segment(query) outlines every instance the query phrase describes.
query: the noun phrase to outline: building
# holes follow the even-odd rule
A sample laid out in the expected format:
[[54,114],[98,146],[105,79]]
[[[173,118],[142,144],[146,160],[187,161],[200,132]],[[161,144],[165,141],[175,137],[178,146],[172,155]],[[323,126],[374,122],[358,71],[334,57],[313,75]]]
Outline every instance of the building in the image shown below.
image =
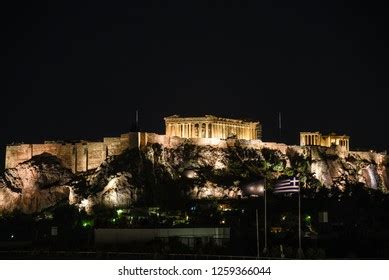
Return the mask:
[[349,141],[350,137],[346,135],[337,135],[334,133],[332,133],[328,135],[323,135],[319,132],[300,132],[300,146],[321,146],[330,147],[334,145],[343,148],[348,151],[349,151]]
[[203,117],[182,117],[175,115],[166,118],[165,117],[166,135],[170,137],[175,136],[183,138],[216,138],[223,139],[232,138],[248,140],[261,139],[262,134],[260,122],[255,122],[236,119],[222,118],[211,115],[206,115]]
[[30,144],[12,144],[6,146],[5,164],[5,168],[13,168],[18,164],[28,160],[37,155],[44,153],[49,153],[59,158],[65,167],[70,169],[75,173],[97,168],[107,157],[120,154],[127,149],[138,147],[145,144],[145,133],[130,132],[130,133],[123,134],[118,137],[106,137],[101,141],[77,141],[73,142],[57,141],[45,141],[44,143]]
[[[123,134],[117,137],[106,137],[99,141],[75,141],[71,142],[59,141],[45,141],[44,143],[30,144],[12,144],[6,146],[5,168],[13,168],[18,164],[28,160],[37,155],[44,153],[49,153],[59,158],[65,167],[70,169],[73,173],[82,172],[97,168],[107,157],[121,154],[125,150],[137,147],[143,147],[150,143],[158,143],[166,146],[179,144],[187,138],[192,138],[193,145],[213,145],[222,139],[234,136],[237,140],[241,139],[254,140],[260,138],[261,131],[259,122],[250,122],[216,117],[207,115],[206,117],[182,118],[175,116],[165,118],[166,124],[166,135],[159,135],[154,133],[140,132],[131,132]],[[179,136],[181,139],[171,136]]]
[[130,229],[126,228],[98,228],[94,230],[95,236],[95,243],[97,246],[110,244],[115,245],[127,244],[136,242],[137,243],[143,243],[150,242],[156,239],[166,242],[172,237],[177,238],[177,241],[186,245],[192,248],[196,245],[196,241],[206,245],[213,241],[213,243],[220,246],[230,241],[230,227],[206,228],[200,228],[153,228],[149,229],[145,228],[134,228]]

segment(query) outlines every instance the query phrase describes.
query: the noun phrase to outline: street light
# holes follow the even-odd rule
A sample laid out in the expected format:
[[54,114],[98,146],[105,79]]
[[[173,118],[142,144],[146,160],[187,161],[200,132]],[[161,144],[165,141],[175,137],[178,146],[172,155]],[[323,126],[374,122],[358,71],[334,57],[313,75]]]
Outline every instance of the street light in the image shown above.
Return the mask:
[[[243,193],[249,196],[254,197],[264,196],[264,245],[263,254],[267,254],[267,207],[266,186],[265,188],[266,180],[264,179],[252,182],[247,185],[242,189]],[[259,234],[258,213],[258,208],[256,208],[256,230],[257,252],[257,256],[258,258],[260,254],[259,243]]]

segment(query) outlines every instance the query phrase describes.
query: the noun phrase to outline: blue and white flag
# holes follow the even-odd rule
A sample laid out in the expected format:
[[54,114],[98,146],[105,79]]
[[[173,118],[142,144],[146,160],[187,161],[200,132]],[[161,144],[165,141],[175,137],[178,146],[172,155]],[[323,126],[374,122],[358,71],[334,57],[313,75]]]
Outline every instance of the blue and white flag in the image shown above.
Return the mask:
[[297,178],[293,177],[293,178],[284,179],[277,182],[275,186],[274,187],[274,193],[291,193],[300,192],[299,181]]

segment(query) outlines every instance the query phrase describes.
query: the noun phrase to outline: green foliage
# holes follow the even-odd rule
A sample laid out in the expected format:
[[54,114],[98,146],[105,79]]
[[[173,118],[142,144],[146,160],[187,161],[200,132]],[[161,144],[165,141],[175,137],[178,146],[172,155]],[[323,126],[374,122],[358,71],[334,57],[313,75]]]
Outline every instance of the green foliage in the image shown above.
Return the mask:
[[281,161],[277,163],[272,167],[272,170],[278,172],[282,172],[284,170],[284,166],[285,166],[284,162]]
[[286,167],[286,161],[281,153],[278,151],[266,148],[263,148],[261,151],[264,160],[262,163],[262,171],[265,175],[266,174],[270,171],[279,173],[284,171]]
[[291,164],[292,168],[293,168],[298,172],[296,173],[305,174],[309,172],[309,164],[308,160],[303,158],[304,157],[299,157],[293,160],[296,160],[294,161],[291,160]]
[[288,177],[292,177],[296,175],[294,170],[292,168],[288,167],[286,169],[285,167],[284,174]]

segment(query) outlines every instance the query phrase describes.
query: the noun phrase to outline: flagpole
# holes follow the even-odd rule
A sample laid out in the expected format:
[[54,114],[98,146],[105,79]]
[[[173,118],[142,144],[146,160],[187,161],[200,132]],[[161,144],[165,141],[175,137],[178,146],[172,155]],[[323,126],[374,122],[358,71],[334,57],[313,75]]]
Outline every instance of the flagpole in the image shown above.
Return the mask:
[[299,241],[298,256],[299,258],[303,258],[303,254],[301,242],[301,191],[300,182],[299,184],[298,201],[298,209],[299,213],[298,215],[299,233]]
[[281,112],[279,112],[279,142],[281,142],[282,127],[281,122]]
[[267,199],[266,182],[266,178],[265,176],[264,183],[264,245],[263,254],[266,255],[267,253]]
[[301,250],[301,191],[299,190],[298,202],[299,210],[299,250]]
[[257,258],[259,258],[259,231],[258,216],[258,207],[256,210],[256,233],[257,249]]

